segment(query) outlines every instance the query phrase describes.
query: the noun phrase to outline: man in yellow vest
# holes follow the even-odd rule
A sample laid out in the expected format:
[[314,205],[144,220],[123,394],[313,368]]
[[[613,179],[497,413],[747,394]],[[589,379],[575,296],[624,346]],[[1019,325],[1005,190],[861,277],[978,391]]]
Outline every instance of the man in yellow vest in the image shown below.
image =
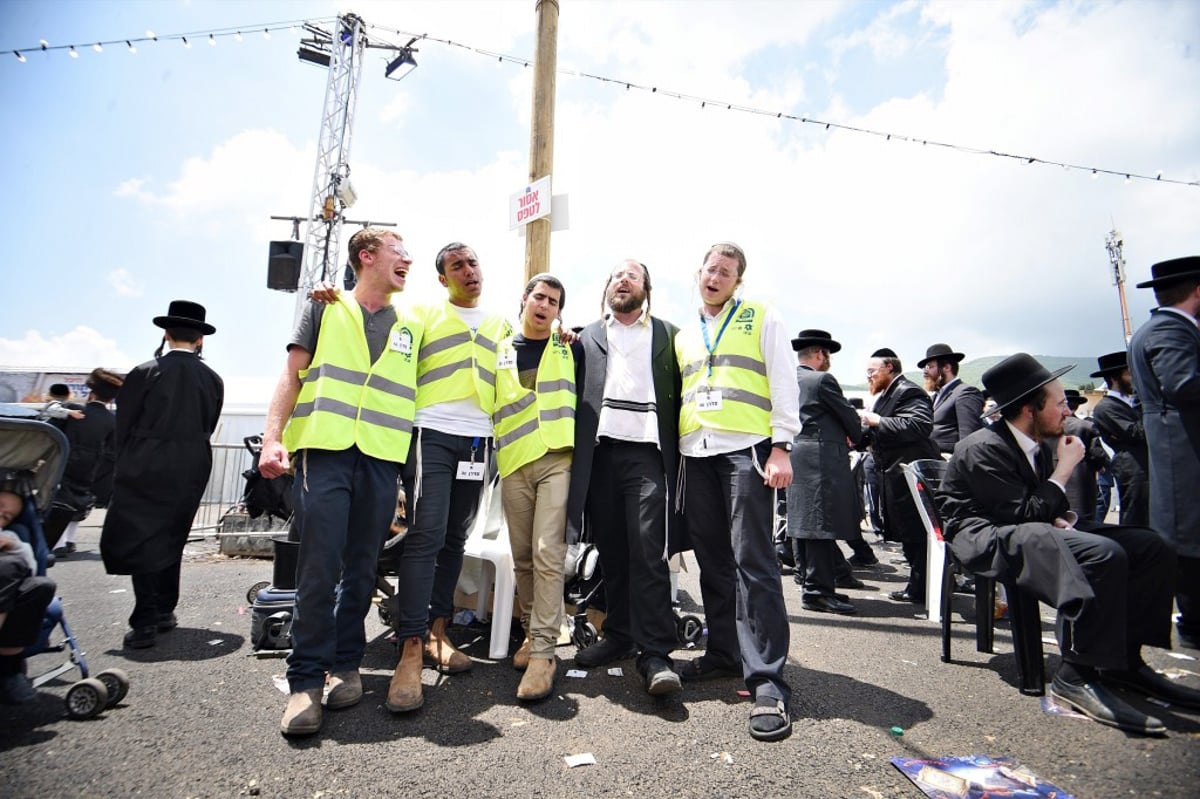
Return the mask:
[[535,275],[527,284],[522,300],[521,333],[500,343],[496,364],[496,405],[493,417],[497,449],[497,463],[502,482],[502,500],[514,561],[519,608],[526,635],[513,664],[525,669],[516,694],[519,700],[538,700],[550,695],[556,674],[555,648],[562,622],[566,516],[574,436],[577,344],[568,347],[552,329],[565,301],[565,290],[558,279],[546,273]]
[[495,473],[491,414],[495,403],[496,349],[499,342],[512,336],[512,326],[500,315],[489,313],[478,305],[484,279],[476,253],[460,241],[443,246],[435,260],[439,281],[449,292],[446,303],[414,307],[413,313],[422,321],[424,332],[417,363],[416,434],[403,471],[409,526],[396,567],[398,579],[396,630],[403,649],[385,702],[388,710],[399,713],[414,710],[423,704],[421,671],[424,660],[446,674],[470,670],[473,661],[455,647],[445,631],[454,609],[454,593],[461,568],[466,539],[476,517],[483,488]]
[[800,429],[798,395],[790,338],[778,314],[761,303],[744,301],[735,295],[747,266],[741,248],[726,241],[710,247],[696,276],[702,303],[698,316],[681,327],[674,344],[682,375],[679,447],[683,460],[683,509],[700,572],[700,585],[709,633],[706,653],[683,666],[679,676],[686,682],[742,675],[755,703],[749,719],[749,734],[757,740],[779,740],[790,735],[790,688],[782,675],[789,648],[789,628],[772,531],[777,489],[786,489],[793,479],[789,452]]
[[349,259],[358,279],[353,293],[327,306],[315,302],[306,307],[288,346],[288,359],[268,409],[259,470],[268,479],[282,475],[295,460],[295,520],[300,536],[292,633],[293,647],[286,670],[291,693],[280,725],[283,735],[309,735],[319,731],[322,721],[322,692],[328,678],[329,692],[325,702],[330,710],[352,706],[363,697],[359,668],[365,648],[365,619],[374,589],[378,556],[394,512],[400,466],[409,450],[415,409],[416,364],[422,336],[420,321],[399,315],[391,303],[392,294],[403,290],[412,261],[399,235],[380,228],[364,228],[349,240]]

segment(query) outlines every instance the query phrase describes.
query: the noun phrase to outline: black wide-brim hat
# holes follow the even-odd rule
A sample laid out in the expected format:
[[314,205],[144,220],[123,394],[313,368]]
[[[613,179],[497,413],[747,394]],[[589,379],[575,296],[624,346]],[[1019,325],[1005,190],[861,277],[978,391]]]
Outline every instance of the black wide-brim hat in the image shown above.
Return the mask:
[[170,303],[167,315],[155,317],[153,323],[163,329],[177,328],[196,329],[206,336],[216,333],[216,328],[206,322],[206,312],[205,307],[197,303],[185,300],[175,300]]
[[1065,396],[1072,411],[1080,407],[1088,402],[1088,399],[1081,394],[1077,389],[1064,389]]
[[839,352],[842,347],[840,343],[832,339],[830,334],[826,331],[817,329],[806,329],[800,331],[797,337],[791,340],[793,350],[797,351],[814,346],[819,346],[833,353]]
[[1017,353],[1003,360],[983,373],[982,381],[987,392],[996,403],[996,407],[980,418],[994,414],[1020,400],[1074,368],[1074,365],[1068,365],[1051,372],[1033,357],[1025,353]]
[[964,353],[954,352],[949,345],[942,343],[936,343],[927,348],[926,355],[922,360],[918,361],[917,368],[923,368],[928,363],[936,359],[943,359],[952,360],[956,363],[961,362],[965,357]]
[[1200,278],[1200,256],[1190,256],[1160,262],[1152,265],[1151,270],[1153,279],[1136,284],[1137,288],[1151,288],[1170,284],[1186,278]]
[[1128,358],[1125,350],[1114,352],[1100,356],[1097,360],[1098,370],[1088,376],[1095,378],[1118,374],[1124,371],[1128,368]]

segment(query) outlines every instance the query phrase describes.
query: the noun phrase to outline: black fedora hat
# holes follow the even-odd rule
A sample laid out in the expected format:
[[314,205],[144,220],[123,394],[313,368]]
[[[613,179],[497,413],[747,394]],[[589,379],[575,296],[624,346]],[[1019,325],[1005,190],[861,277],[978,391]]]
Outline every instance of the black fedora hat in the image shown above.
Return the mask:
[[206,314],[205,307],[197,303],[185,300],[175,300],[170,303],[167,315],[154,317],[153,323],[161,328],[182,328],[199,330],[203,335],[210,335],[216,333],[216,328],[205,322]]
[[1128,368],[1127,352],[1124,350],[1101,355],[1097,360],[1098,370],[1088,376],[1095,378],[1118,374]]
[[816,329],[806,329],[800,331],[797,337],[791,340],[793,350],[797,351],[814,346],[819,346],[827,350],[831,353],[837,353],[843,347],[840,343],[832,339],[827,331]]
[[885,347],[876,350],[871,354],[871,358],[898,358],[898,355],[890,348]]
[[1073,411],[1079,407],[1087,403],[1088,399],[1081,394],[1077,389],[1065,389],[1064,392],[1070,408]]
[[1154,263],[1151,268],[1152,276],[1151,280],[1136,284],[1136,288],[1151,288],[1166,285],[1187,278],[1200,278],[1200,256],[1190,256]]
[[929,362],[936,359],[943,359],[952,360],[957,363],[962,361],[965,356],[963,353],[955,352],[949,345],[942,343],[935,343],[927,348],[926,355],[922,360],[918,361],[917,367],[922,368]]
[[1025,353],[1017,353],[1003,360],[983,373],[982,381],[987,392],[996,402],[996,407],[986,415],[993,414],[1020,400],[1074,368],[1072,364],[1050,372],[1032,356]]

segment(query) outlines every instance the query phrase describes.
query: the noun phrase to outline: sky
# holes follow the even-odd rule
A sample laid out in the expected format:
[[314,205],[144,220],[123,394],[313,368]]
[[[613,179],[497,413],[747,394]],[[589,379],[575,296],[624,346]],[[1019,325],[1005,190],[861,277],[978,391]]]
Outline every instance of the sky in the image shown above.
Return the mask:
[[[564,323],[578,326],[597,318],[607,271],[623,258],[637,258],[652,271],[654,313],[680,325],[697,324],[695,276],[709,244],[734,240],[748,254],[743,296],[773,303],[789,329],[822,328],[843,344],[832,371],[845,384],[861,384],[869,353],[886,345],[912,369],[930,344],[944,341],[969,358],[1025,352],[1091,358],[1124,347],[1120,308],[1104,241],[1114,226],[1123,237],[1130,314],[1135,329],[1154,304],[1151,292],[1134,288],[1156,261],[1200,253],[1200,184],[1200,168],[1200,4],[1192,2],[640,2],[560,0],[553,193],[569,197],[567,227],[551,235],[550,269],[567,285]],[[151,323],[176,298],[201,302],[218,332],[205,340],[205,358],[226,380],[229,402],[265,403],[283,366],[297,295],[266,288],[268,242],[289,238],[292,226],[269,216],[309,214],[327,72],[296,58],[300,31],[261,32],[272,23],[358,13],[376,40],[402,43],[419,34],[418,68],[400,82],[383,79],[387,50],[369,51],[361,79],[349,161],[357,201],[348,218],[395,222],[415,260],[401,303],[441,300],[433,259],[441,245],[458,239],[475,247],[485,271],[484,305],[515,317],[523,286],[525,239],[509,228],[509,198],[528,184],[533,70],[493,54],[534,59],[535,0],[410,2],[10,1],[0,3],[0,181],[0,267],[9,290],[0,322],[0,366],[127,369],[150,357],[161,334]],[[166,39],[123,45],[147,32],[189,35],[190,48]],[[61,50],[13,55],[40,42],[77,45],[78,59]],[[1087,168],[1078,170],[969,151],[1010,153]],[[890,138],[789,119],[788,115],[892,134]],[[1162,182],[1091,173],[1092,169],[1163,177]],[[119,40],[95,53],[92,42]]]

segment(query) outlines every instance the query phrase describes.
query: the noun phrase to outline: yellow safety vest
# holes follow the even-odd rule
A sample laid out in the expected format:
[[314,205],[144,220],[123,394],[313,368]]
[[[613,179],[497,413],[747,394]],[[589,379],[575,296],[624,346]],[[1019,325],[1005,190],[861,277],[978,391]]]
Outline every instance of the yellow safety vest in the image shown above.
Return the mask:
[[525,389],[520,383],[515,350],[510,336],[500,343],[497,352],[496,406],[493,415],[497,451],[497,465],[501,477],[505,477],[550,451],[570,449],[573,445],[576,400],[575,365],[571,350],[554,334],[548,343],[539,362],[536,378],[536,391]]
[[336,302],[326,306],[321,321],[315,354],[309,367],[299,373],[301,387],[297,402],[281,439],[289,451],[312,449],[339,451],[356,445],[363,453],[379,459],[401,463],[405,462],[411,439],[415,409],[417,355],[422,336],[421,322],[398,312],[382,355],[372,364],[363,327],[363,311],[351,293],[342,293]]
[[512,327],[502,316],[488,315],[473,335],[465,322],[448,301],[439,306],[427,306],[414,310],[423,323],[424,335],[420,347],[417,369],[417,391],[416,408],[421,409],[437,404],[477,397],[481,409],[489,414],[495,405],[496,349],[499,341],[512,336]]
[[[705,427],[712,429],[771,436],[770,415],[772,407],[766,364],[762,352],[761,339],[765,308],[759,302],[730,303],[715,323],[716,333],[709,336],[714,351],[710,355],[703,331],[697,324],[683,326],[675,340],[676,356],[681,369],[682,388],[679,430],[681,436]],[[720,392],[721,404],[719,409],[701,409],[697,400],[710,390]]]

